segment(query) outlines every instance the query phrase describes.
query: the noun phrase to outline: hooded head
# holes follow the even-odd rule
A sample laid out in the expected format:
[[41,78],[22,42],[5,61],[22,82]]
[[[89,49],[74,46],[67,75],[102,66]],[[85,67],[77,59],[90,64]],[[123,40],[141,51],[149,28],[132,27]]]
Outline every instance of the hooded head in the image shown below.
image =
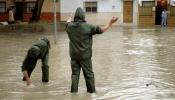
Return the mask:
[[82,8],[78,7],[76,10],[74,18],[75,23],[76,22],[80,21],[81,22],[86,22],[85,19],[85,13]]
[[40,53],[40,49],[36,46],[32,46],[29,50],[28,53],[29,57],[36,58],[38,57]]
[[45,41],[47,44],[50,49],[50,44],[49,40],[45,37],[42,37],[41,40]]
[[46,37],[42,37],[41,40],[45,41],[47,44],[49,41]]
[[9,11],[14,9],[16,7],[14,5],[10,5],[7,9],[7,12],[9,12]]

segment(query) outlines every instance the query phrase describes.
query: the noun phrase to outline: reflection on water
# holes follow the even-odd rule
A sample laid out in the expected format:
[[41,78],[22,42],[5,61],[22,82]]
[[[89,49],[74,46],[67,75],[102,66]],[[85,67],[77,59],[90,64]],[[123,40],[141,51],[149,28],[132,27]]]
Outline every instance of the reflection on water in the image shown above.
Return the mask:
[[[86,88],[82,72],[81,74],[79,88],[79,92],[76,94],[70,94],[70,85],[71,83],[70,78],[71,74],[70,65],[70,61],[68,49],[68,43],[69,41],[66,34],[63,32],[58,34],[57,44],[54,44],[54,37],[50,34],[16,34],[18,33],[10,34],[1,34],[0,37],[0,82],[0,99],[3,100],[61,100],[174,100],[175,98],[175,56],[175,38],[174,29],[169,28],[152,28],[148,29],[136,28],[115,27],[110,30],[102,35],[98,35],[94,36],[93,53],[93,67],[95,74],[97,94],[92,94],[86,93]],[[50,70],[50,82],[46,84],[41,82],[41,62],[38,63],[31,77],[33,82],[32,86],[28,87],[21,81],[22,75],[20,67],[28,48],[40,37],[47,36],[51,41],[50,62],[49,60]]]

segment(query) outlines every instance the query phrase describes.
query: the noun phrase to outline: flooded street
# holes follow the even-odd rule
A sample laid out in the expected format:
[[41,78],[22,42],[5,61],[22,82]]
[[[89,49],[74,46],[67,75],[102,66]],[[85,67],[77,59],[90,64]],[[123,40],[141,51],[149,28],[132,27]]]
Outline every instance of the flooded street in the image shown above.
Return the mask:
[[[0,33],[0,100],[175,100],[175,28],[166,28],[154,27],[143,29],[145,28],[125,27],[114,27],[102,35],[95,35],[93,40],[93,54],[92,58],[93,68],[95,75],[95,81],[97,93],[95,94],[90,94],[86,92],[86,86],[82,71],[80,77],[79,92],[76,94],[70,94],[71,76],[71,71],[69,53],[69,41],[66,32],[59,32],[57,38],[57,44],[54,44],[54,38],[52,34],[32,33],[24,33],[26,34],[18,33],[12,33],[4,34]],[[45,84],[41,83],[41,62],[39,61],[31,77],[33,84],[31,87],[27,87],[25,82],[22,81],[22,75],[20,67],[28,49],[35,41],[42,36],[46,36],[51,42],[51,46],[49,58],[50,74],[50,82]]]

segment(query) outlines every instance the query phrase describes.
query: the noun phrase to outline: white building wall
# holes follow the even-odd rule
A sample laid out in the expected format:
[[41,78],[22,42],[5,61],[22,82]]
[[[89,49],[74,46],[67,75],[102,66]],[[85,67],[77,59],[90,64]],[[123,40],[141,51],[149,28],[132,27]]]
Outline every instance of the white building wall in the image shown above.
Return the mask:
[[[121,1],[119,0],[98,0],[98,12],[121,12]],[[86,0],[84,0],[84,1],[85,1]]]
[[83,7],[83,5],[82,0],[60,0],[61,4],[61,12],[64,13],[70,13],[75,11],[77,7]]
[[[115,16],[119,17],[119,21],[115,24],[119,24],[119,25],[123,24],[123,0],[61,0],[61,19],[62,21],[66,21],[70,14],[70,13],[74,13],[77,7],[81,7],[84,8],[84,1],[95,1],[99,2],[97,3],[98,8],[97,13],[86,13],[86,19],[88,23],[98,25],[104,25],[113,17],[111,16]],[[133,23],[131,23],[137,25],[138,7],[138,0],[133,0],[134,4],[133,9],[134,13],[133,11]]]
[[[86,13],[86,18],[89,23],[99,25],[105,25],[110,19],[111,18],[114,16],[115,16],[119,17],[119,21],[115,24],[120,24],[122,23],[121,18],[122,13],[121,10],[121,1],[119,0],[97,0],[98,2],[98,6],[97,4],[98,8],[98,13]],[[89,0],[82,0],[85,1],[91,1]]]
[[137,12],[139,12],[138,9],[139,0],[133,0],[133,25],[138,25],[138,23],[139,13]]
[[80,0],[60,0],[61,5],[60,3],[61,8],[60,6],[61,10],[61,21],[66,21],[70,15],[70,14],[74,13],[77,7],[83,7],[82,1]]

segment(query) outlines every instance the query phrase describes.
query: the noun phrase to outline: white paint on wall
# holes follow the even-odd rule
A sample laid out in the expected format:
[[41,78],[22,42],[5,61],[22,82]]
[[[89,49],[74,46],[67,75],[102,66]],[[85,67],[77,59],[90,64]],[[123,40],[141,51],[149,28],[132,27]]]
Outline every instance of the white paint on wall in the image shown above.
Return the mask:
[[66,13],[75,12],[76,8],[79,7],[83,7],[83,3],[82,0],[60,0],[61,4],[61,11],[62,13]]
[[97,1],[97,13],[86,13],[86,15],[87,21],[91,23],[92,21],[94,24],[94,20],[96,21],[95,24],[97,24],[97,23],[101,25],[105,24],[106,20],[108,21],[112,16],[116,16],[119,17],[120,21],[118,22],[121,23],[121,8],[122,8],[121,4],[121,0],[62,0],[60,1],[61,3],[61,20],[63,21],[67,20],[68,16],[69,18],[70,13],[74,13],[77,7],[82,7],[84,10],[84,2],[87,1]]
[[121,6],[122,8],[121,4],[121,1],[119,0],[99,0],[98,3],[98,12],[121,12]]
[[[84,2],[87,1],[95,1],[99,2],[97,4],[98,8],[97,13],[86,13],[86,18],[87,22],[92,23],[90,24],[105,25],[107,23],[112,16],[116,16],[119,17],[118,23],[116,24],[122,24],[123,22],[123,0],[62,0],[60,1],[61,3],[61,19],[62,21],[66,21],[70,14],[70,13],[74,13],[77,7],[81,7],[84,8]],[[138,13],[138,4],[139,0],[133,0],[133,23],[130,23],[136,25],[137,25]],[[95,23],[94,21],[95,19]]]
[[89,1],[97,1],[98,7],[98,12],[121,12],[121,1],[119,0],[70,0],[72,1],[68,0],[62,0],[60,1],[61,3],[61,12],[65,13],[70,12],[71,12],[75,11],[77,7],[81,7],[84,8],[84,2]]

